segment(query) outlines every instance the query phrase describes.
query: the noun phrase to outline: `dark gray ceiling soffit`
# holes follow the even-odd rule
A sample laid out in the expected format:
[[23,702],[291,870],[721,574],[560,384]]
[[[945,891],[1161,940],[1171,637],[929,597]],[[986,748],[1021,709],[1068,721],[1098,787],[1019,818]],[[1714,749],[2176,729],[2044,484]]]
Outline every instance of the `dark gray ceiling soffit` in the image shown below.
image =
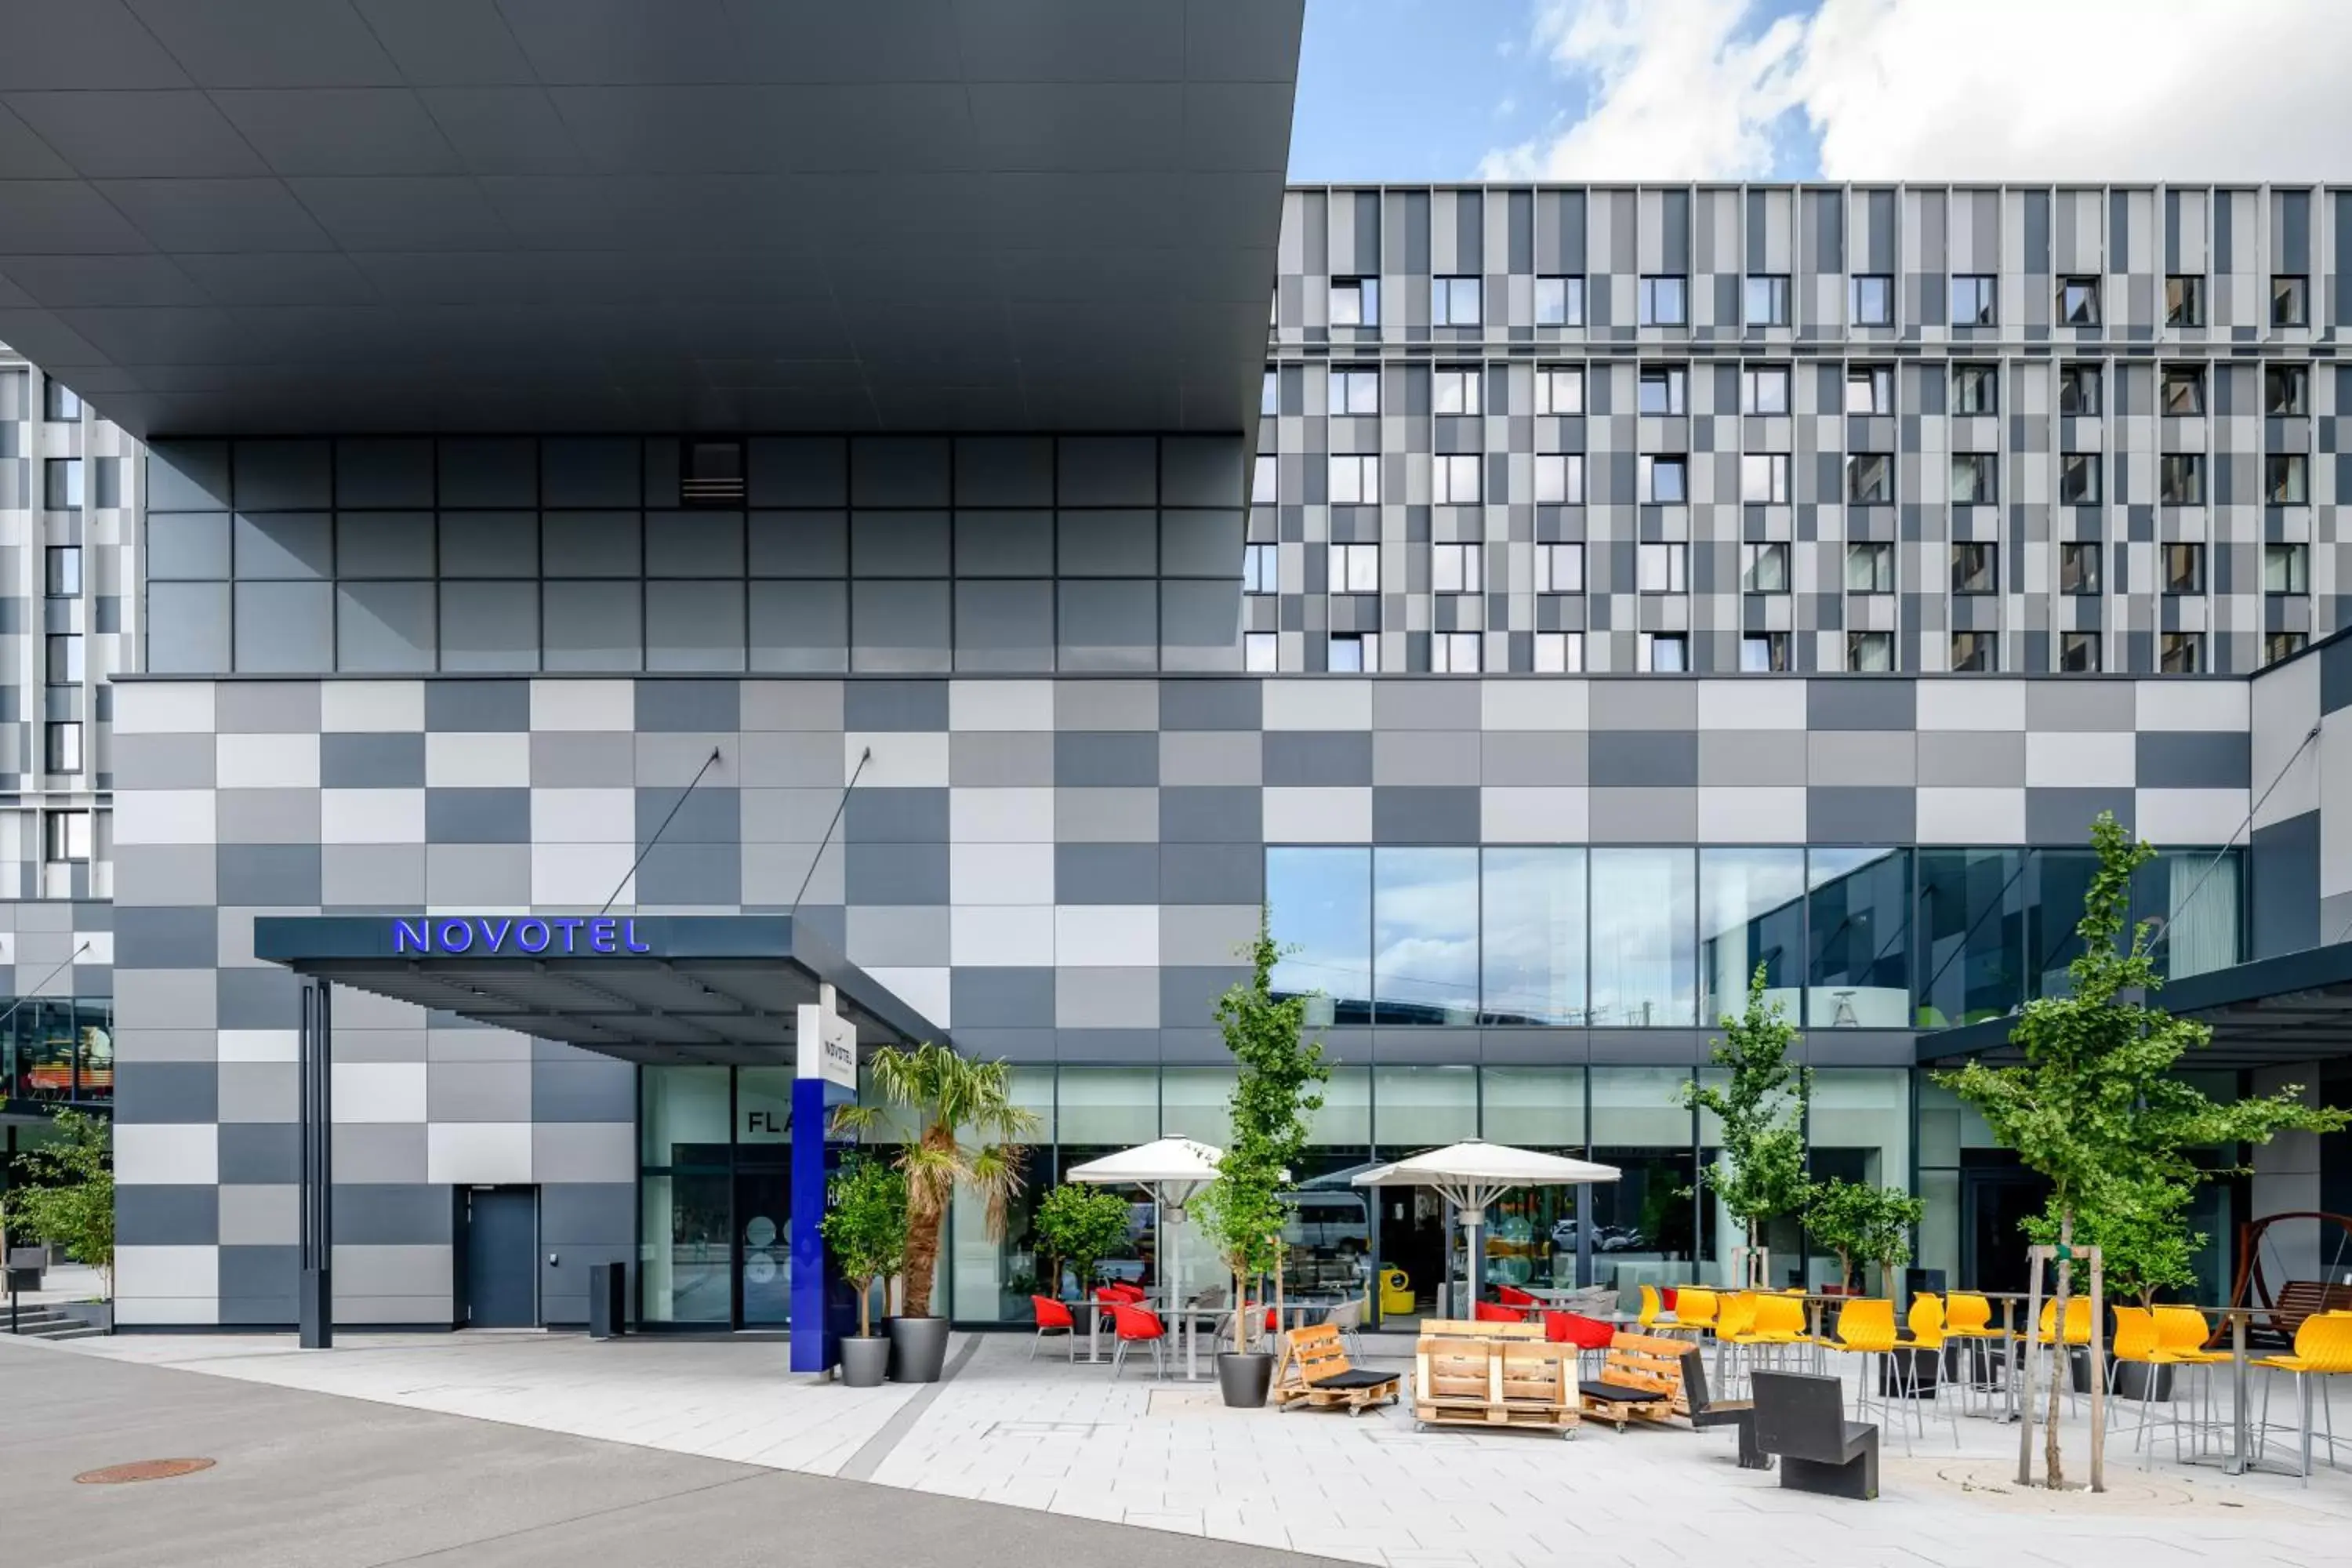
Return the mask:
[[1304,0],[0,0],[0,337],[138,437],[339,431],[1249,429],[1255,422]]

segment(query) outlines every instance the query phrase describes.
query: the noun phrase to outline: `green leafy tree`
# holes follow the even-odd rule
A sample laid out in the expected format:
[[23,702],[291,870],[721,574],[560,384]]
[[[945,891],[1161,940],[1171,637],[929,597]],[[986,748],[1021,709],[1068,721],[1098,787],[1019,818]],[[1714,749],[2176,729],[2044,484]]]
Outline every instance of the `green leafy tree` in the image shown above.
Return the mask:
[[[2024,1060],[1998,1068],[1975,1060],[1935,1079],[1981,1114],[1997,1141],[2051,1182],[2058,1263],[2053,1320],[2063,1324],[2074,1287],[2072,1249],[2083,1214],[2123,1212],[2125,1188],[2153,1181],[2191,1185],[2203,1176],[2190,1151],[2266,1142],[2280,1130],[2328,1131],[2344,1124],[2347,1113],[2306,1108],[2296,1087],[2222,1105],[2174,1075],[2181,1057],[2208,1044],[2210,1032],[2199,1023],[2172,1017],[2151,999],[2163,983],[2147,921],[2126,930],[2132,874],[2156,853],[2102,812],[2091,833],[2097,858],[2076,931],[2082,949],[2069,965],[2070,994],[2029,1001],[2010,1032]],[[2063,1486],[2058,1428],[2063,1379],[2051,1380],[2044,1454],[2048,1486]]]
[[1833,1179],[1811,1189],[1805,1212],[1805,1223],[1813,1238],[1830,1248],[1840,1258],[1842,1285],[1853,1281],[1858,1264],[1879,1264],[1885,1292],[1894,1296],[1894,1272],[1910,1260],[1912,1232],[1925,1215],[1926,1201],[1897,1189]]
[[1214,1016],[1239,1070],[1230,1101],[1231,1139],[1215,1180],[1189,1206],[1196,1224],[1213,1239],[1234,1279],[1235,1349],[1246,1347],[1245,1280],[1276,1266],[1279,1237],[1287,1214],[1281,1197],[1305,1147],[1307,1116],[1323,1105],[1319,1088],[1331,1076],[1319,1042],[1304,1037],[1306,997],[1275,998],[1270,976],[1281,955],[1262,913],[1260,928],[1248,950],[1252,977],[1227,989],[1217,1004]]
[[0,1199],[0,1226],[66,1250],[68,1257],[100,1272],[103,1293],[110,1299],[115,1247],[115,1209],[110,1122],[87,1113],[67,1110],[57,1114],[54,1124],[59,1141],[18,1154],[18,1181]]
[[943,1224],[957,1187],[969,1188],[982,1200],[986,1235],[1002,1237],[1011,1200],[1021,1192],[1024,1142],[1039,1126],[1035,1114],[1012,1102],[1012,1070],[1006,1062],[971,1060],[935,1042],[908,1048],[881,1047],[868,1063],[868,1076],[877,1101],[842,1107],[835,1114],[835,1128],[862,1135],[884,1128],[893,1109],[909,1113],[919,1131],[895,1163],[906,1184],[908,1237],[904,1266],[903,1314],[908,1317],[929,1317]]
[[845,1276],[857,1284],[860,1337],[871,1335],[870,1304],[873,1289],[904,1266],[908,1240],[908,1187],[904,1176],[881,1161],[861,1154],[851,1154],[828,1180],[826,1210],[819,1227]]
[[[1104,1187],[1067,1183],[1051,1189],[1041,1201],[1033,1222],[1040,1250],[1054,1263],[1067,1261],[1074,1265],[1079,1294],[1083,1297],[1094,1282],[1094,1268],[1099,1260],[1121,1251],[1129,1239],[1130,1205],[1118,1194]],[[1050,1282],[1046,1294],[1059,1294],[1059,1268],[1052,1268],[1045,1276]]]
[[1743,1014],[1721,1018],[1722,1037],[1712,1043],[1711,1060],[1727,1075],[1724,1084],[1685,1083],[1680,1092],[1682,1103],[1712,1112],[1720,1120],[1722,1161],[1701,1178],[1747,1235],[1751,1271],[1756,1268],[1764,1224],[1804,1206],[1811,1184],[1806,1171],[1801,1112],[1811,1079],[1810,1069],[1790,1064],[1789,1052],[1799,1037],[1779,1001],[1766,1002],[1766,967],[1760,963],[1751,975]]
[[[2190,1289],[2198,1283],[2195,1258],[2210,1238],[2188,1228],[2187,1211],[2196,1194],[2188,1184],[2164,1181],[2119,1181],[2102,1190],[2093,1206],[2076,1212],[2075,1243],[2099,1247],[2105,1286],[2112,1296],[2133,1299],[2150,1308],[2160,1291]],[[2061,1230],[2060,1216],[2053,1211],[2022,1221],[2026,1235],[2036,1245],[2055,1245]]]

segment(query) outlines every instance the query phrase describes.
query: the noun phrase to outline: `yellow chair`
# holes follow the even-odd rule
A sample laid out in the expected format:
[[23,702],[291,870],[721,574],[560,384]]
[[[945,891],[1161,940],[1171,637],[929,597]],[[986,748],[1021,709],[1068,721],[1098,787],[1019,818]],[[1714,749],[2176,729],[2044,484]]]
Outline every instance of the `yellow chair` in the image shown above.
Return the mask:
[[[2065,1347],[2087,1347],[2091,1337],[2091,1314],[2088,1295],[2077,1292],[2069,1297],[2063,1339]],[[2044,1300],[2037,1325],[2030,1336],[2022,1332],[2017,1336],[2021,1344],[2030,1338],[2032,1344],[2043,1349],[2053,1349],[2056,1310],[2055,1297]],[[2052,1356],[2053,1375],[2062,1380],[2070,1411],[2079,1406],[2067,1354],[2058,1352]]]
[[[1719,1297],[1713,1327],[1717,1347],[1714,1385],[1722,1389],[1727,1396],[1734,1394],[1739,1376],[1739,1351],[1745,1346],[1756,1315],[1757,1299],[1751,1292],[1733,1292]],[[1727,1353],[1731,1358],[1731,1365],[1727,1370],[1724,1362]]]
[[[1905,1391],[1904,1371],[1909,1361],[1895,1354],[1903,1347],[1898,1336],[1893,1301],[1883,1298],[1855,1298],[1842,1303],[1830,1348],[1862,1359],[1861,1377],[1856,1394],[1856,1417],[1865,1419],[1872,1405],[1877,1404],[1889,1422],[1895,1414],[1890,1388],[1898,1393]],[[1872,1357],[1880,1358],[1881,1374],[1878,1398],[1872,1399]],[[1906,1455],[1911,1452],[1910,1423],[1901,1423]],[[1916,1415],[1916,1399],[1911,1406]]]
[[2184,1418],[2180,1412],[2180,1390],[2176,1386],[2170,1424],[2174,1429],[2177,1458],[2180,1457],[2180,1429],[2184,1423],[2189,1426],[2193,1453],[2202,1453],[2205,1435],[2210,1432],[2218,1438],[2221,1424],[2212,1387],[2214,1368],[2231,1366],[2235,1357],[2227,1350],[2209,1348],[2213,1331],[2201,1312],[2192,1306],[2158,1305],[2152,1314],[2163,1363],[2181,1370],[2201,1369],[2204,1373],[2196,1412]]
[[[1947,1341],[1942,1300],[1933,1293],[1922,1292],[1916,1294],[1906,1318],[1913,1343],[1902,1359],[1909,1374],[1915,1404],[1918,1396],[1918,1356],[1924,1352],[1935,1356],[1937,1371],[1937,1386],[1927,1395],[1933,1405],[1942,1405],[1941,1393],[1948,1363],[1944,1352]],[[1952,1424],[1955,1448],[1959,1447],[1956,1410],[1947,1405],[1944,1412]]]
[[[2292,1353],[2257,1358],[2250,1364],[2268,1372],[2285,1372],[2294,1375],[2299,1400],[2300,1473],[2306,1487],[2313,1467],[2312,1379],[2352,1374],[2352,1315],[2327,1313],[2308,1317],[2297,1328]],[[2326,1383],[2320,1384],[2320,1400],[2326,1421],[2329,1466],[2336,1465],[2331,1407]],[[2271,1379],[2265,1379],[2258,1443],[2266,1451],[2271,1426],[2268,1419]]]
[[1731,1333],[1718,1329],[1718,1336],[1748,1351],[1752,1358],[1759,1348],[1780,1351],[1789,1347],[1811,1347],[1816,1343],[1808,1330],[1805,1304],[1801,1295],[1780,1293],[1749,1297],[1751,1313],[1745,1326]]
[[1675,1323],[1679,1328],[1701,1334],[1713,1332],[1718,1307],[1718,1298],[1713,1290],[1696,1287],[1686,1287],[1678,1289],[1675,1310]]
[[[2147,1440],[2147,1428],[2152,1424],[2154,1394],[2161,1373],[2174,1364],[2166,1353],[2155,1311],[2151,1309],[2120,1304],[2113,1309],[2116,1331],[2109,1351],[2109,1396],[2114,1399],[2123,1367],[2135,1364],[2142,1369],[2143,1393],[2139,1424],[2135,1428],[2135,1449],[2146,1442],[2145,1468],[2152,1465],[2155,1443]],[[2173,1390],[2176,1400],[2180,1390]]]
[[1660,1321],[1664,1311],[1662,1297],[1656,1287],[1646,1284],[1638,1286],[1640,1301],[1638,1316],[1639,1325],[1644,1334],[1654,1333],[1661,1327]]
[[1993,1303],[1982,1294],[1955,1291],[1945,1298],[1943,1332],[1946,1342],[1958,1342],[1961,1359],[1967,1367],[1966,1386],[1989,1396],[1996,1385],[1993,1377],[1996,1362],[1980,1347],[2009,1337],[2006,1331],[1993,1323]]

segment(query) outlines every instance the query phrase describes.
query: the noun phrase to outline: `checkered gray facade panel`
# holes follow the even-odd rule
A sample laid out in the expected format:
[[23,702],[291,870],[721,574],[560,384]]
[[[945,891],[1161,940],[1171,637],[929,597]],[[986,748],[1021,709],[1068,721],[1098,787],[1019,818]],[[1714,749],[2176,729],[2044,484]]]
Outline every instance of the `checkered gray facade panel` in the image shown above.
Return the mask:
[[[1976,641],[1985,667],[2007,671],[2249,672],[2352,621],[2352,538],[2343,524],[2352,372],[2334,357],[2352,301],[2343,281],[2352,191],[2303,188],[1411,187],[1292,189],[1285,205],[1249,541],[1276,547],[1276,584],[1244,605],[1255,659],[1283,670],[1643,670],[1678,656],[1689,669],[1731,673],[1750,658],[1804,673],[1873,668],[1943,672]],[[1377,583],[1329,579],[1331,545],[1377,546]],[[1580,580],[1570,589],[1548,579],[1553,545],[1581,546]],[[1858,500],[1848,474],[1855,458],[1884,458],[1889,482]],[[2061,319],[2070,282],[2094,300],[2095,325]],[[1988,575],[1963,579],[1955,547],[1990,546]],[[1850,371],[1886,373],[1868,406],[1849,395]],[[2166,545],[2197,546],[2202,558],[2177,577]],[[1360,322],[1367,282],[1377,285],[1377,325]],[[1884,545],[1885,565],[1854,561],[1853,546]],[[1671,400],[1644,373],[1681,373]],[[1672,552],[1674,576],[1642,574]]]

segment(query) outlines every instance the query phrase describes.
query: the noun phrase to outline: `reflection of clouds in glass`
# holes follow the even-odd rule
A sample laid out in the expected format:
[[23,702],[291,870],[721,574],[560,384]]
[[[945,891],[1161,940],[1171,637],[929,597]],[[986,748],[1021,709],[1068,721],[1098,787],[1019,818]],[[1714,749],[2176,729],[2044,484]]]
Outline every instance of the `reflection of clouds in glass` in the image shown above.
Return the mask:
[[1484,1012],[1495,1018],[1546,1023],[1583,1022],[1586,933],[1584,858],[1580,849],[1534,848],[1486,850],[1483,865]]
[[1375,853],[1375,976],[1377,999],[1419,1006],[1475,1008],[1477,995],[1478,912],[1477,855],[1474,849],[1383,849]]
[[1685,850],[1604,849],[1592,851],[1591,1022],[1602,1026],[1687,1024],[1694,1015],[1694,984],[1692,854]]
[[1286,993],[1322,992],[1337,1000],[1361,1002],[1370,996],[1370,852],[1362,848],[1270,848],[1265,858],[1271,931],[1278,947],[1298,949],[1278,961],[1272,980],[1275,990]]

